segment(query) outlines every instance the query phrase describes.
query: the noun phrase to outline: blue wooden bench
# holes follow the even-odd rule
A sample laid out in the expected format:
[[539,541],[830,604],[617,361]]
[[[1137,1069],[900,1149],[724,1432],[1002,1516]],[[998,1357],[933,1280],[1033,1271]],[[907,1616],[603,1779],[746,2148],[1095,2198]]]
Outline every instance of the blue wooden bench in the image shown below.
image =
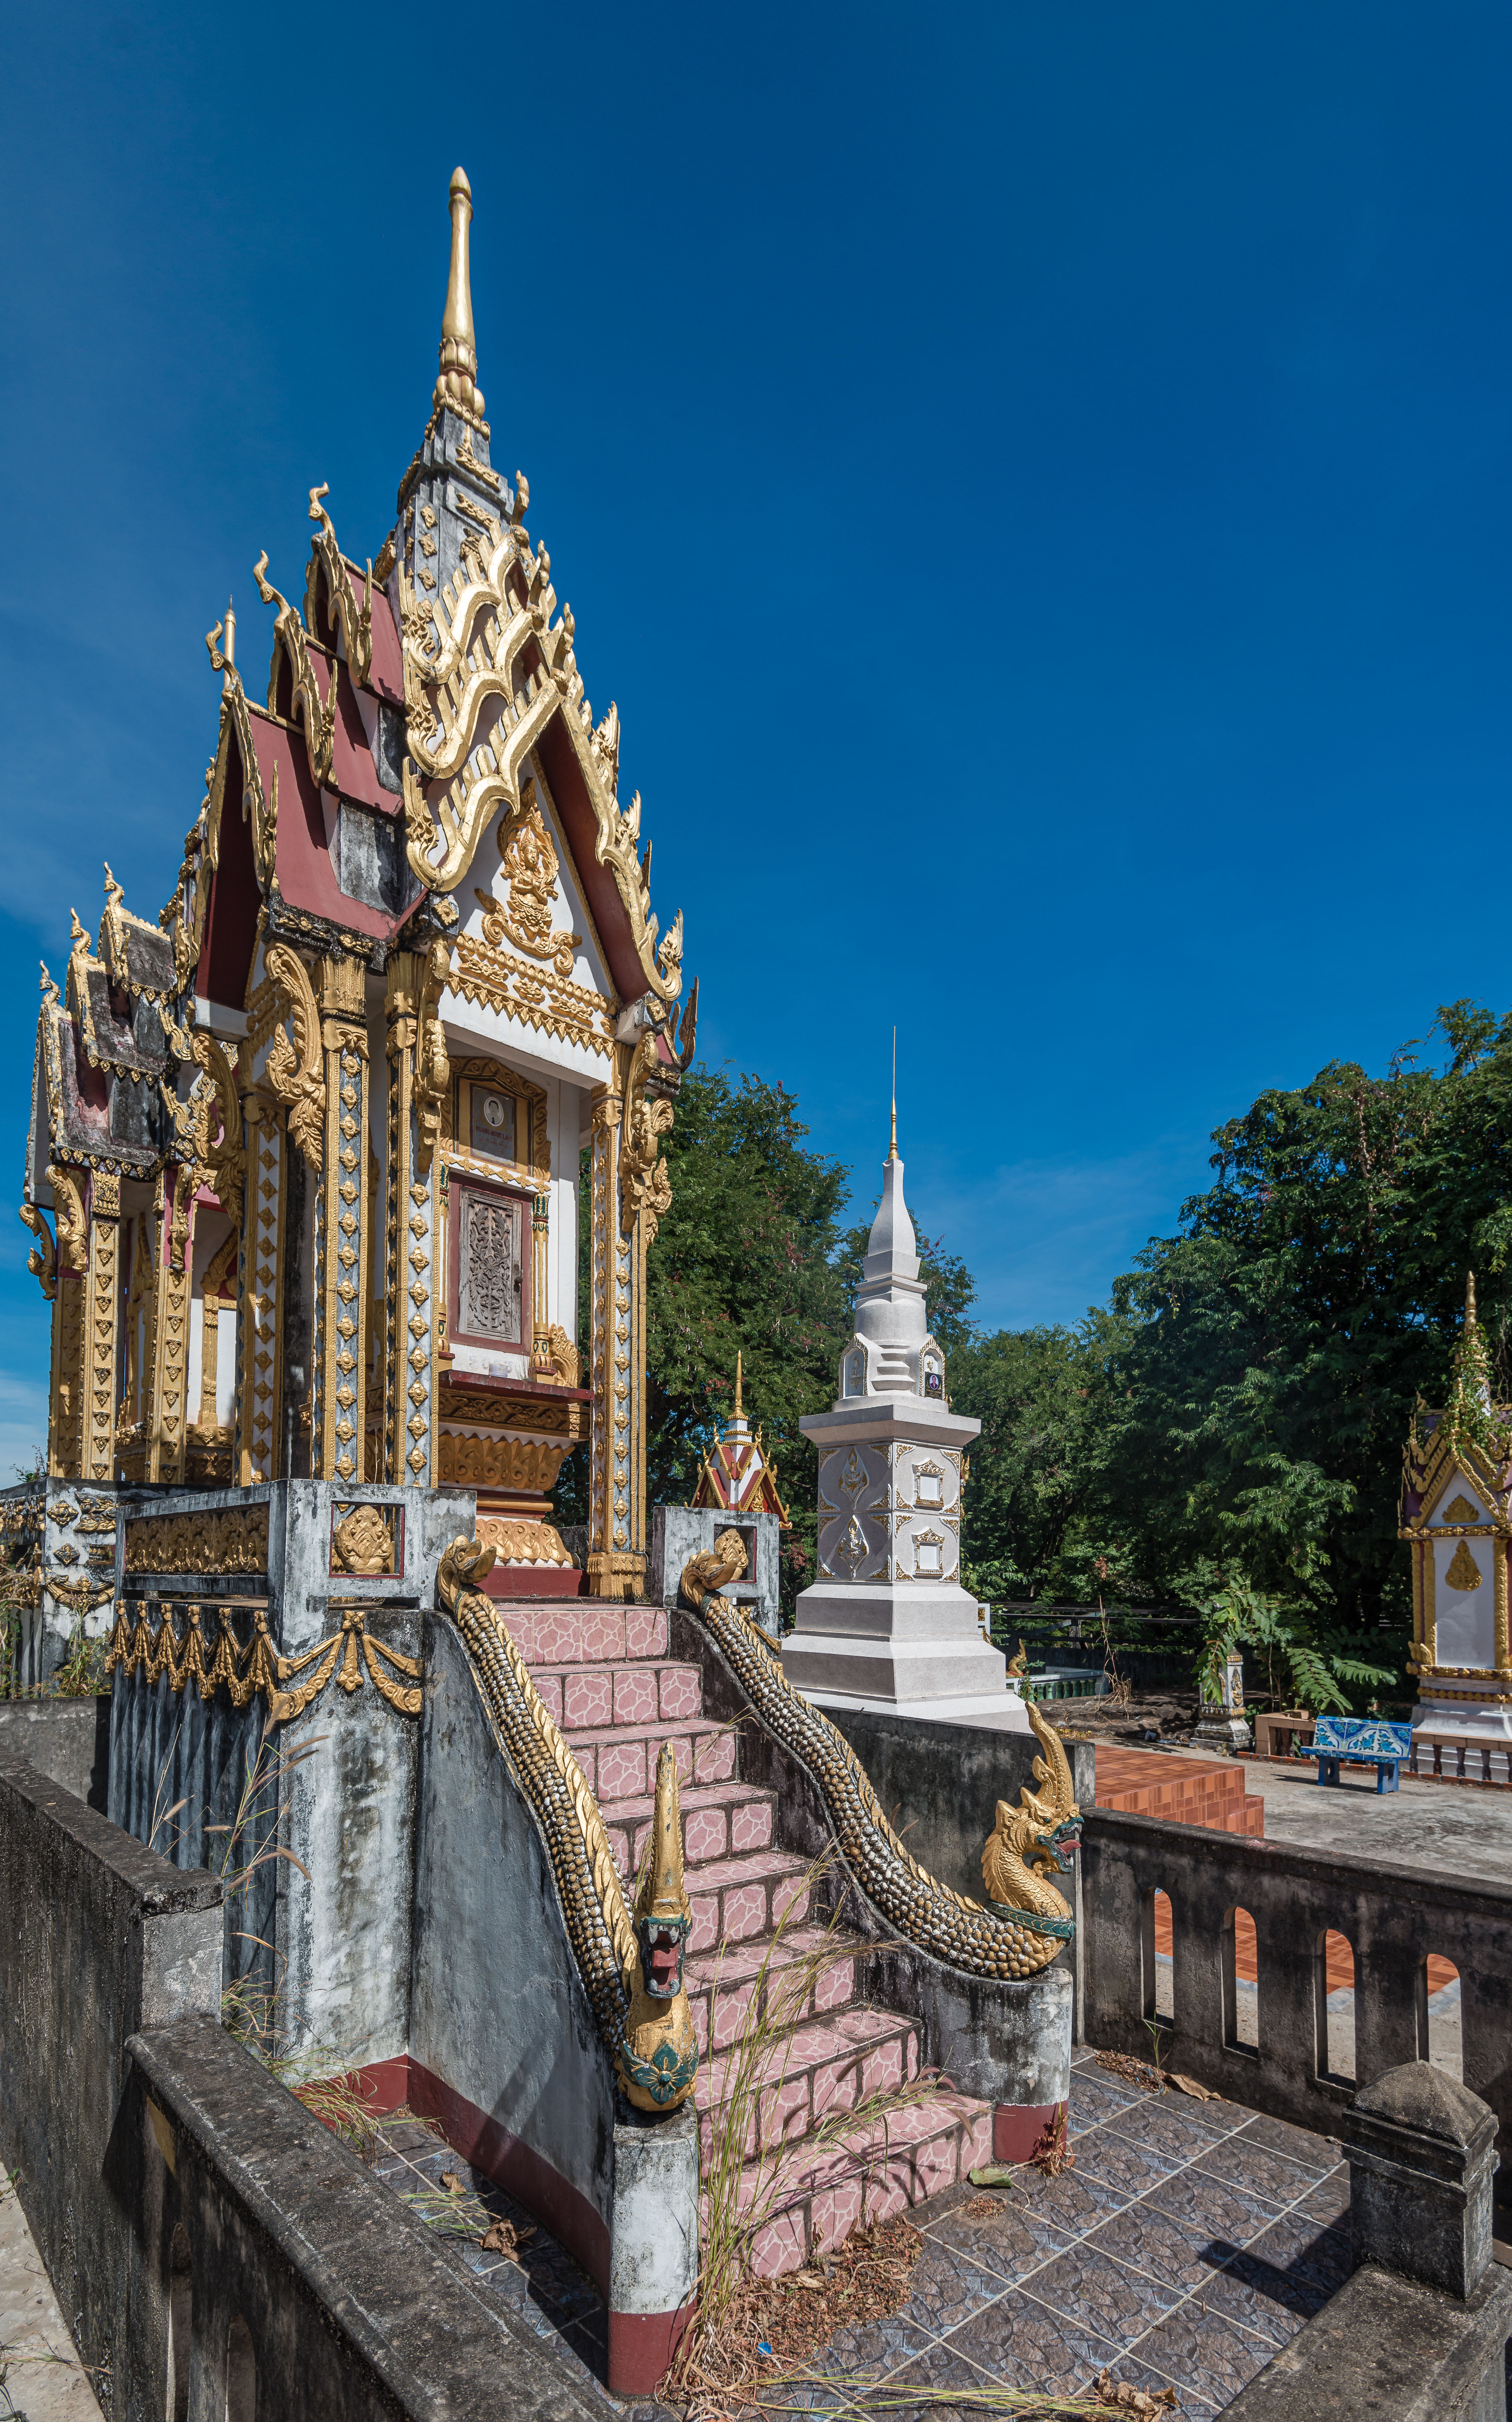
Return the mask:
[[1399,1790],[1399,1765],[1411,1756],[1411,1726],[1375,1719],[1353,1719],[1321,1716],[1317,1721],[1313,1745],[1292,1751],[1297,1758],[1317,1760],[1317,1783],[1321,1785],[1340,1785],[1340,1761],[1375,1764],[1377,1770],[1377,1793]]

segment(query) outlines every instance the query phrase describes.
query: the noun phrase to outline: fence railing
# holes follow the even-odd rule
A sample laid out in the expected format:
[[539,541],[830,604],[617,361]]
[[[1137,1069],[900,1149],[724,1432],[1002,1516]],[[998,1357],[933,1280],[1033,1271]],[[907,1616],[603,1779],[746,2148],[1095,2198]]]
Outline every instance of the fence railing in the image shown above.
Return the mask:
[[[1095,1808],[1084,1813],[1082,1861],[1083,2038],[1091,2045],[1150,2057],[1149,2020],[1162,2024],[1161,2062],[1236,2101],[1327,2133],[1356,2089],[1404,2061],[1433,2057],[1453,2066],[1443,2048],[1457,2037],[1462,2082],[1494,2109],[1504,2129],[1512,2118],[1512,1886],[1464,1882],[1433,1868],[1384,1868],[1367,1860]],[[1157,1946],[1159,1894],[1169,1901],[1170,1964]],[[1352,1989],[1352,2034],[1338,2021]]]

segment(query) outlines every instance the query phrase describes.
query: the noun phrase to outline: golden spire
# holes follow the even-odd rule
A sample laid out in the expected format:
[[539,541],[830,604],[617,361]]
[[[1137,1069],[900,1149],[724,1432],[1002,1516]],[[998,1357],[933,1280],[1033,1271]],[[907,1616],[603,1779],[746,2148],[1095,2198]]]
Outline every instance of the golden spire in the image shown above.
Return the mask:
[[472,215],[471,188],[463,169],[458,165],[451,178],[449,195],[452,228],[450,269],[440,351],[440,374],[433,396],[436,408],[449,406],[470,418],[482,419],[485,399],[475,384],[477,366],[470,289],[468,229]]
[[897,1157],[896,1085],[896,1030],[895,1024],[893,1035],[892,1093],[890,1146],[888,1158],[895,1161]]
[[733,1418],[737,1420],[743,1418],[742,1391],[742,1353],[738,1350],[736,1381]]
[[1467,1329],[1473,1329],[1477,1324],[1477,1317],[1474,1279],[1473,1270],[1467,1270],[1465,1312],[1465,1326]]

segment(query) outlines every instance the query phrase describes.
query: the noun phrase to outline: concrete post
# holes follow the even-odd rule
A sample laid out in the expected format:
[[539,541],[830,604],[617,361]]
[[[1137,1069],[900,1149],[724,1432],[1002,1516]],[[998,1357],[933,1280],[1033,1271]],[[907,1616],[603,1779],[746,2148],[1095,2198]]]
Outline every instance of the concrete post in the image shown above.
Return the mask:
[[665,2373],[683,2329],[692,2317],[699,2263],[699,2136],[697,2112],[691,2101],[671,2118],[644,2116],[623,2104],[614,2131],[614,2172],[607,2304],[607,2384],[618,2396],[650,2395]]
[[1500,2161],[1494,2147],[1497,2117],[1478,2097],[1425,2061],[1414,2061],[1390,2070],[1360,2093],[1341,2120],[1341,2132],[1351,2171],[1350,2223],[1356,2265],[1373,2263],[1467,2300],[1490,2264],[1492,2180]]

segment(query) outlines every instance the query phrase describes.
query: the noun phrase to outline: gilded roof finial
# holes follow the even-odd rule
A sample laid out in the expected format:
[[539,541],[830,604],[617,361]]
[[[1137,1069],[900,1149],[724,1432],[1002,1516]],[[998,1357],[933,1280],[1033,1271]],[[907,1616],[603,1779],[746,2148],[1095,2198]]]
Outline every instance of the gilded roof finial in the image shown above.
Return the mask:
[[39,961],[40,974],[40,987],[44,1001],[49,1006],[57,1005],[60,999],[59,988],[48,970],[45,961]]
[[734,1418],[739,1419],[743,1418],[742,1389],[742,1353],[738,1349],[734,1408],[733,1410]]
[[123,888],[114,877],[107,861],[103,863],[104,888],[108,904],[112,907],[117,906],[123,899]]
[[466,417],[482,419],[485,399],[475,384],[477,366],[470,288],[468,227],[472,216],[471,188],[463,169],[459,165],[452,174],[449,195],[452,228],[450,269],[440,351],[440,374],[433,396],[436,408],[449,406]]
[[82,925],[74,909],[70,906],[70,940],[71,952],[76,952],[81,948],[87,953],[89,947],[89,936]]
[[1474,1278],[1473,1270],[1467,1270],[1465,1312],[1465,1325],[1467,1329],[1473,1329],[1477,1324],[1477,1316]]
[[1460,1336],[1451,1355],[1451,1385],[1442,1421],[1443,1435],[1455,1447],[1475,1446],[1504,1456],[1508,1439],[1492,1406],[1490,1363],[1487,1344],[1478,1325],[1473,1273],[1467,1272],[1464,1321]]
[[896,1030],[895,1024],[893,1034],[892,1093],[890,1146],[888,1157],[891,1161],[897,1158],[896,1083]]

